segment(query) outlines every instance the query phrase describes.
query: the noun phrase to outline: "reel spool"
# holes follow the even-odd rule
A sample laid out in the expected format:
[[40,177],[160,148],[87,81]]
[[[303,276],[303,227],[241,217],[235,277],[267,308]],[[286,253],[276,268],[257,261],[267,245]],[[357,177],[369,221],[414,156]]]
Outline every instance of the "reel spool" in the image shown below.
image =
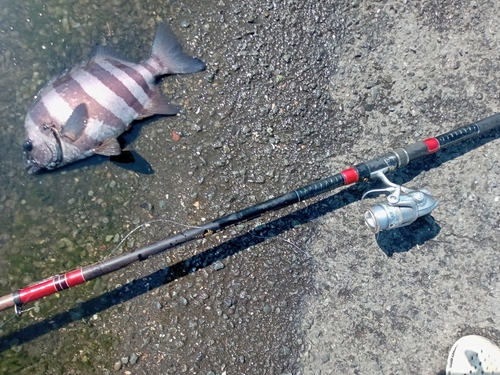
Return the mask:
[[380,193],[388,193],[386,202],[379,203],[367,208],[364,214],[365,223],[375,235],[381,231],[393,229],[405,226],[412,223],[420,217],[430,214],[438,203],[431,194],[431,193],[424,189],[418,190],[409,189],[401,185],[394,184],[388,180],[384,173],[380,172],[375,172],[372,177],[378,177],[386,186],[386,188],[370,190],[363,195],[362,200],[369,194]]

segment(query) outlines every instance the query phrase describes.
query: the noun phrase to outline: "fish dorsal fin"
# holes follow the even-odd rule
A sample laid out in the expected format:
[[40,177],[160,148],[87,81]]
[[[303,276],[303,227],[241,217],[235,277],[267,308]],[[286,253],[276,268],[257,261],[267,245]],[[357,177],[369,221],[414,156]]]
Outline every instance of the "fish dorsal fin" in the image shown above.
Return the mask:
[[106,46],[98,45],[96,50],[93,56],[92,55],[91,61],[97,61],[105,59],[110,59],[122,61],[127,61],[120,54],[115,51],[113,47],[109,46]]
[[116,138],[108,138],[98,147],[94,150],[95,153],[100,155],[107,156],[118,155],[121,153],[121,149],[119,143]]
[[85,129],[88,119],[88,112],[87,107],[85,103],[81,103],[75,108],[65,124],[62,129],[62,135],[68,138],[73,142],[77,140]]
[[151,93],[151,100],[149,106],[143,109],[139,115],[138,119],[142,119],[151,116],[159,114],[160,115],[175,115],[179,112],[179,108],[169,103],[169,102],[162,94],[159,86],[153,86]]

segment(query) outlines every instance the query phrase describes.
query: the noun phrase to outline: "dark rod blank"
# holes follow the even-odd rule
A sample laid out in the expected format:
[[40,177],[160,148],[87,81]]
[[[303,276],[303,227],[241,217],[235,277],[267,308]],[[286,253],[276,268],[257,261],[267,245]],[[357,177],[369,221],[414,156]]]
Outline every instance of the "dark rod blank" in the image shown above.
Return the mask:
[[458,142],[500,127],[500,114],[496,114],[480,121],[449,132],[439,136],[414,143],[395,150],[366,162],[354,166],[332,176],[300,188],[296,190],[225,216],[216,220],[168,237],[155,243],[144,246],[129,253],[124,254],[71,271],[62,275],[57,275],[21,289],[0,298],[0,312],[14,306],[19,315],[22,311],[22,306],[25,304],[123,268],[133,263],[147,259],[152,256],[194,240],[203,238],[211,235],[230,226],[256,218],[267,212],[277,210],[332,190],[338,187],[370,179],[374,172],[391,172],[406,165],[412,161]]

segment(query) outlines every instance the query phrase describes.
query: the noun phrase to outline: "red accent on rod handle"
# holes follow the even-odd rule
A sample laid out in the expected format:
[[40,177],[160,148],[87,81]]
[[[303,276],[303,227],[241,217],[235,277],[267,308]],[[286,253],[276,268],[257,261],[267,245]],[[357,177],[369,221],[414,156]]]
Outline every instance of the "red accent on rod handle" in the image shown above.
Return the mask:
[[49,279],[28,287],[19,290],[18,294],[19,298],[23,304],[33,301],[57,292],[54,285],[54,281],[55,277],[50,279]]
[[359,176],[357,171],[355,168],[351,167],[351,168],[345,170],[341,172],[345,182],[345,185],[347,185],[358,182],[359,180]]
[[423,141],[426,145],[428,149],[428,153],[431,154],[438,151],[440,149],[440,145],[438,140],[435,138],[430,138]]
[[68,287],[72,287],[83,283],[86,282],[85,277],[84,279],[82,268],[76,270],[68,272],[65,276]]
[[82,272],[82,268],[77,270],[71,271],[62,276],[58,275],[46,280],[22,289],[18,291],[18,296],[22,304],[37,300],[55,293],[62,290],[81,284],[85,282]]

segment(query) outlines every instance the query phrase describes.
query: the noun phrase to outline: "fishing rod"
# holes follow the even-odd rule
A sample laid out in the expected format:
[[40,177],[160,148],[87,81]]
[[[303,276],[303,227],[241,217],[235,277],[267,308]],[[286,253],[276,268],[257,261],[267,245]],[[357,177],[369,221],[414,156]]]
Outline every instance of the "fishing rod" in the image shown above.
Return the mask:
[[17,315],[21,315],[23,305],[121,269],[133,263],[145,260],[152,256],[197,239],[202,239],[228,227],[258,217],[267,212],[281,209],[342,186],[377,178],[381,180],[386,187],[367,192],[363,196],[374,193],[388,193],[387,202],[383,202],[368,208],[364,215],[366,224],[373,233],[409,225],[420,217],[429,214],[438,203],[428,191],[410,189],[390,182],[385,174],[405,166],[417,159],[459,142],[500,127],[500,113],[433,138],[430,138],[402,147],[363,163],[358,164],[334,175],[285,194],[225,216],[211,222],[181,232],[154,243],[146,245],[131,252],[76,269],[64,274],[54,276],[13,292],[0,298],[0,312],[14,306]]

